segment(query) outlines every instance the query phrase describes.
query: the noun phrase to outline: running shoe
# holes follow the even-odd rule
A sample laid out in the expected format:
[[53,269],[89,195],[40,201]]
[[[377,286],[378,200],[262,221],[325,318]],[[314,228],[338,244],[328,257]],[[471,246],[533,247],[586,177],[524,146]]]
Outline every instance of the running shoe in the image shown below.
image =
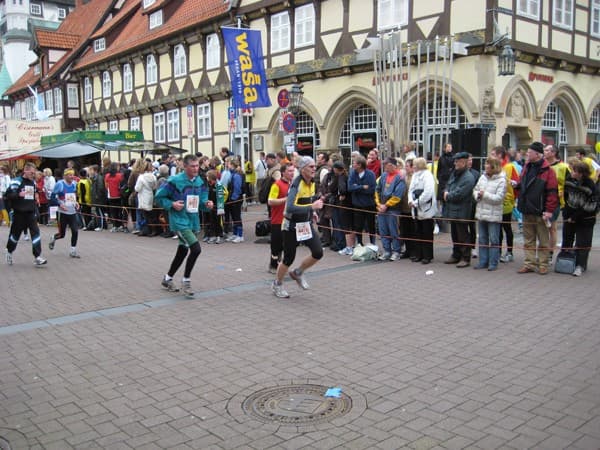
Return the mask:
[[296,269],[289,271],[289,276],[294,280],[295,280],[300,287],[305,290],[308,290],[310,287],[305,277],[305,273],[299,274]]
[[171,280],[167,280],[166,277],[163,277],[161,284],[164,288],[171,292],[178,292],[179,290],[179,288],[177,287],[172,279]]
[[56,239],[54,235],[53,235],[50,240],[49,244],[48,245],[50,250],[53,250],[55,246],[55,243]]
[[43,266],[43,265],[47,264],[47,260],[41,257],[41,256],[37,256],[34,261],[34,265],[37,267]]
[[12,265],[13,263],[12,253],[11,253],[7,251],[5,254],[5,260],[8,265]]
[[182,281],[182,290],[184,295],[188,298],[192,298],[195,296],[195,292],[193,290],[191,286],[191,281],[189,280],[186,280]]
[[288,293],[283,287],[283,285],[279,284],[278,283],[277,285],[275,281],[273,281],[272,286],[272,290],[275,296],[279,298],[289,298],[289,294]]

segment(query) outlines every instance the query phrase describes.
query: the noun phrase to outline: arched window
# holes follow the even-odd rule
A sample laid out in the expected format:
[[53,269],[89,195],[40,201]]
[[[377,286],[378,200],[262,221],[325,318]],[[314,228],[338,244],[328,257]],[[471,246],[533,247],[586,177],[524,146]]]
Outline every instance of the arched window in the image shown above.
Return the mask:
[[104,71],[102,77],[102,88],[103,98],[110,98],[112,95],[112,82],[110,74],[108,71]]
[[206,69],[212,69],[220,67],[220,43],[217,34],[212,34],[207,36],[206,47]]
[[358,150],[366,154],[370,148],[377,147],[378,137],[378,125],[377,114],[375,110],[369,106],[364,104],[356,107],[348,116],[341,130],[339,141],[340,148],[350,148],[353,150]]
[[410,134],[410,140],[417,143],[421,151],[439,153],[443,144],[450,141],[450,134],[453,129],[458,129],[465,128],[467,124],[467,119],[464,111],[460,108],[456,102],[452,101],[448,104],[448,98],[439,96],[436,100],[432,100],[426,107],[425,102],[419,107],[419,116],[413,119]]
[[187,60],[184,45],[180,44],[174,47],[174,65],[173,63],[174,70],[174,77],[179,77],[187,75]]
[[146,84],[149,85],[156,84],[158,77],[158,70],[156,60],[153,54],[147,55],[146,70]]
[[131,67],[132,66],[128,63],[123,66],[123,92],[131,92],[133,87],[133,76]]
[[546,144],[553,144],[558,146],[567,144],[568,139],[567,132],[565,127],[563,114],[559,106],[555,102],[550,102],[544,114],[542,121],[542,141]]

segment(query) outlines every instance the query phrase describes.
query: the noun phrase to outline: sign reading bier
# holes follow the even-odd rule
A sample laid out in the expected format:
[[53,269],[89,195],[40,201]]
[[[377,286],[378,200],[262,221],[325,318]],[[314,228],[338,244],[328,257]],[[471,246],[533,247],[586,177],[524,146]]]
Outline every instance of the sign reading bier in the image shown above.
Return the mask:
[[227,54],[232,90],[233,107],[238,108],[254,108],[271,106],[264,66],[260,31],[247,29],[222,27],[222,32]]

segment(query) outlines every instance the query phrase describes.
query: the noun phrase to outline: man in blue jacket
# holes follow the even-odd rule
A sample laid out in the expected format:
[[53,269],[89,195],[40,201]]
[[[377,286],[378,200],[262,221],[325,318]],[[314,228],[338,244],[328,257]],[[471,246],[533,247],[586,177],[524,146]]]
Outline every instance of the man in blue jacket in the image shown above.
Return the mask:
[[170,177],[159,189],[155,196],[155,200],[169,215],[169,227],[179,238],[179,244],[174,258],[167,273],[162,280],[162,286],[173,293],[179,291],[172,278],[187,257],[182,282],[183,293],[189,298],[194,298],[194,292],[191,286],[191,273],[197,259],[201,252],[201,248],[197,236],[200,230],[199,209],[208,212],[213,208],[213,202],[208,199],[208,189],[198,175],[199,167],[198,156],[189,153],[183,160],[184,170],[178,174]]
[[368,232],[371,244],[375,244],[375,220],[376,208],[375,199],[376,179],[375,175],[372,171],[367,169],[366,159],[362,156],[356,156],[353,161],[353,167],[348,179],[348,190],[351,194],[353,209],[353,230],[356,234],[357,242],[362,245],[362,231]]
[[469,231],[469,221],[471,220],[472,206],[472,192],[476,182],[475,178],[468,168],[469,153],[465,152],[459,152],[454,157],[454,168],[443,193],[444,207],[444,216],[451,219],[451,235],[453,243],[453,249],[451,257],[444,264],[456,264],[456,267],[461,268],[470,266],[472,243]]

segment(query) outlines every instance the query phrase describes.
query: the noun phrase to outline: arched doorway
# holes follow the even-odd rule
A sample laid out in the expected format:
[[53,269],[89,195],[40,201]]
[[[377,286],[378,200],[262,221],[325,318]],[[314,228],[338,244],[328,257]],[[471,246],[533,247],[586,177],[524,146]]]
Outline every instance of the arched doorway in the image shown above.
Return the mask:
[[586,139],[586,144],[590,145],[594,149],[596,153],[596,158],[600,157],[600,103],[593,110],[588,123]]
[[547,107],[542,120],[541,133],[541,140],[544,145],[555,145],[561,149],[563,160],[566,156],[566,146],[568,143],[568,137],[563,113],[560,107],[554,102],[550,102]]
[[305,111],[301,111],[298,115],[296,121],[296,149],[299,155],[306,156],[315,157],[315,153],[320,147],[320,134],[317,126],[313,118]]

